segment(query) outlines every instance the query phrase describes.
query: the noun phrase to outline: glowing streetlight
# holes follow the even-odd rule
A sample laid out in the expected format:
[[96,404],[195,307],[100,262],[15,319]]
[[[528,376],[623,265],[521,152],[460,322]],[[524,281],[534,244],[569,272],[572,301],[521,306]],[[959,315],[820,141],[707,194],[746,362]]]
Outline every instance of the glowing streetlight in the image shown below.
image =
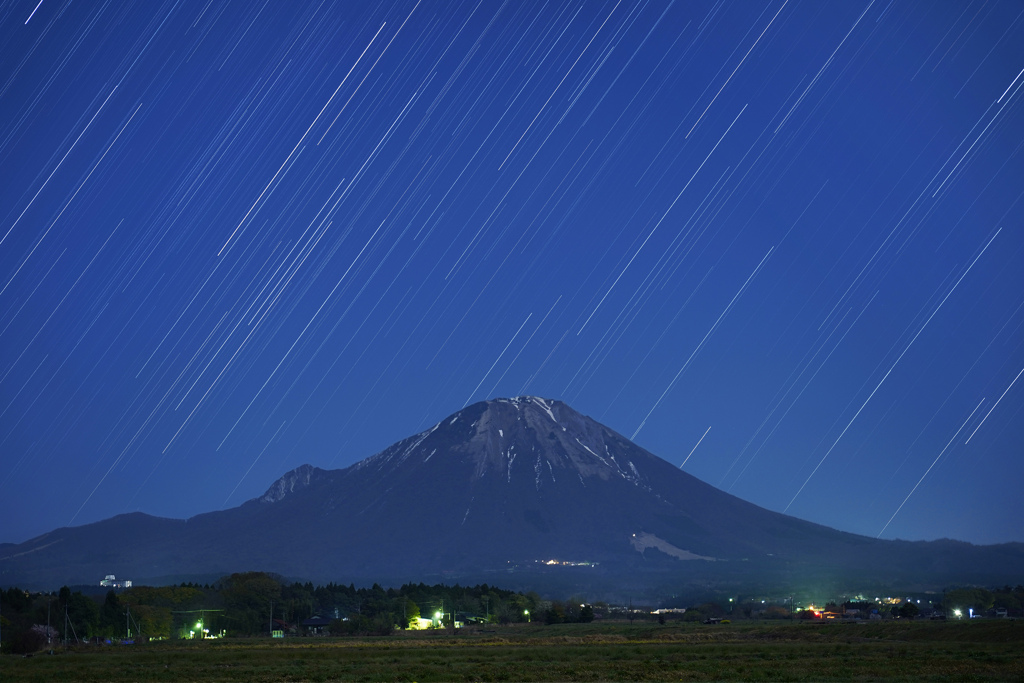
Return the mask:
[[528,623],[529,622],[531,621],[530,616],[530,614],[529,610],[524,610],[524,614],[527,619]]

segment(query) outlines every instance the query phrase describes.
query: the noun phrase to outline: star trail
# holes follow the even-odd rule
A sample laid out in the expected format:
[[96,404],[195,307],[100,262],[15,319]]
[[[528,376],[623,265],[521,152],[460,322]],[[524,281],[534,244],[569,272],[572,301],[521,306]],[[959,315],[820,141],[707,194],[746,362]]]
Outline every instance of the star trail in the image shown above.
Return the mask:
[[241,504],[298,464],[345,468],[475,401],[524,393],[563,400],[708,483],[759,505],[848,531],[885,538],[1024,541],[1024,206],[1024,6],[1011,0],[941,3],[918,1],[432,2],[349,3],[209,0],[130,3],[17,0],[0,5],[0,540],[17,543],[51,529],[135,511],[177,518]]

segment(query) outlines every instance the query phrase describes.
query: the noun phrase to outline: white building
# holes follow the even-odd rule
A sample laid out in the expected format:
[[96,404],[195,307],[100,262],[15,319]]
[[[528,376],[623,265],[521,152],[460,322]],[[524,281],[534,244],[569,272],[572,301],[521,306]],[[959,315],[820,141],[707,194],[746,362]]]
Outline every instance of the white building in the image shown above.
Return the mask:
[[100,586],[112,588],[129,588],[133,585],[131,580],[117,580],[114,574],[104,576],[106,577],[100,582]]

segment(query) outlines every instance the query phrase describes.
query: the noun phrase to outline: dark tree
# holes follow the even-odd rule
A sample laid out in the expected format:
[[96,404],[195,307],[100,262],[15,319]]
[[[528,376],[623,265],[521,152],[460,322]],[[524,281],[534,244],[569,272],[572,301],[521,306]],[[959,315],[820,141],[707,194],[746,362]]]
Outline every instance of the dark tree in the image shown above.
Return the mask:
[[105,636],[114,638],[126,635],[125,630],[125,610],[114,590],[107,591],[103,604],[100,609],[99,622],[100,632]]
[[564,623],[566,619],[565,609],[561,603],[557,602],[552,602],[551,607],[546,611],[545,618],[545,624],[557,624]]
[[579,621],[582,623],[591,623],[594,619],[594,611],[592,605],[586,604],[581,608],[579,616]]
[[909,619],[913,619],[918,615],[920,611],[918,607],[914,602],[907,601],[899,606],[898,613],[900,618]]

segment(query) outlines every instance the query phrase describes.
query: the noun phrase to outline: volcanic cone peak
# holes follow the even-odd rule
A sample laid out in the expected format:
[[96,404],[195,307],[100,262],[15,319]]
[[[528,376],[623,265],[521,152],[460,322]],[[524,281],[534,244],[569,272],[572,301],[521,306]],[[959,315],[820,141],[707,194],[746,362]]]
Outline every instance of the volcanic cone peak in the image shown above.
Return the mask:
[[951,583],[1003,584],[1024,572],[1022,544],[978,547],[946,541],[911,543],[879,540],[838,531],[764,509],[712,487],[558,401],[526,396],[475,404],[349,468],[325,471],[306,464],[280,477],[263,496],[236,507],[175,521],[134,513],[79,527],[58,529],[21,544],[0,544],[0,579],[10,585],[73,585],[113,572],[135,578],[175,577],[175,583],[254,569],[322,581],[391,581],[393,586],[410,581],[507,581],[536,590],[545,581],[561,595],[592,590],[675,590],[678,585],[699,586],[698,591],[764,590],[764,586],[827,585],[947,585]]
[[356,465],[383,473],[403,464],[429,466],[458,464],[472,468],[471,479],[476,480],[490,476],[500,476],[508,482],[528,477],[537,489],[545,482],[557,482],[563,475],[582,482],[594,476],[603,480],[624,479],[647,489],[648,483],[634,463],[638,459],[653,457],[610,429],[579,413],[560,401],[531,396],[501,398],[474,404],[446,418],[432,427]]

